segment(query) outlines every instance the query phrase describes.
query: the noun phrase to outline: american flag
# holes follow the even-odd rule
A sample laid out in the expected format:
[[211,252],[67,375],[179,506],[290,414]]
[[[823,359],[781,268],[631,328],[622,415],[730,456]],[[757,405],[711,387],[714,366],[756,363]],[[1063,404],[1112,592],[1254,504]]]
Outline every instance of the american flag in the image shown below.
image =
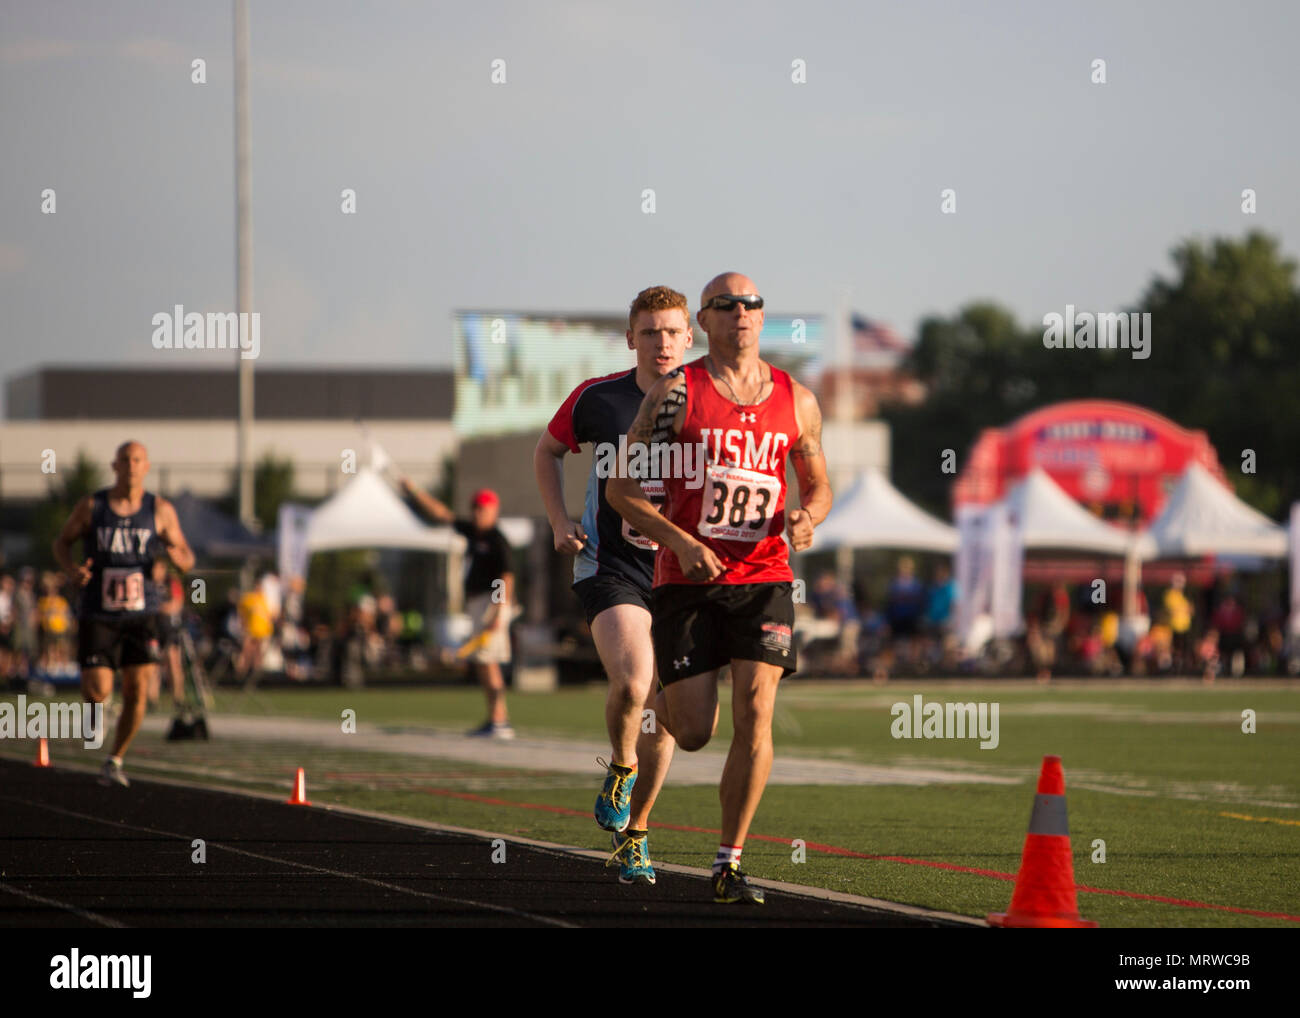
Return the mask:
[[885,353],[899,355],[907,353],[910,346],[889,326],[881,322],[869,320],[858,313],[851,316],[852,346],[854,354],[871,353]]

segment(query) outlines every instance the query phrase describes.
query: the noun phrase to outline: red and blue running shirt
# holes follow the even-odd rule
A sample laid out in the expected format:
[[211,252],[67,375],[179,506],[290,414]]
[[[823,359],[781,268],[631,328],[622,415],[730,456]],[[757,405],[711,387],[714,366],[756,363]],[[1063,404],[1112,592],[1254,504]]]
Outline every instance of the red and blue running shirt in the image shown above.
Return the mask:
[[[606,500],[606,486],[611,466],[618,463],[617,453],[636,416],[645,395],[637,385],[635,368],[631,370],[585,381],[575,388],[548,424],[549,433],[576,454],[584,442],[597,444],[588,481],[582,523],[588,539],[574,561],[574,583],[598,575],[618,574],[648,592],[653,578],[656,544],[630,527]],[[641,487],[654,504],[663,503],[662,481],[644,480]]]
[[[743,407],[719,394],[701,358],[682,367],[686,381],[685,419],[675,443],[704,449],[705,468],[695,477],[668,476],[664,481],[666,500],[663,512],[671,522],[705,544],[716,554],[727,571],[709,584],[742,584],[792,581],[788,546],[784,538],[787,457],[799,437],[792,378],[787,373],[769,365],[773,382],[772,393],[760,403]],[[655,562],[654,586],[698,582],[685,579],[675,553],[661,547]],[[683,461],[694,461],[694,449],[682,449]]]

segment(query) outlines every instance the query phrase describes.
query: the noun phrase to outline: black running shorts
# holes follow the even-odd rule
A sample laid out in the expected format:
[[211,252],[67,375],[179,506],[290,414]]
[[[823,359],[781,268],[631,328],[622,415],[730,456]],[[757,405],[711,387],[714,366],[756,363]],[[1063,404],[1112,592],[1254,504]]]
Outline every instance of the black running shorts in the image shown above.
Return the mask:
[[756,661],[782,666],[784,678],[798,669],[793,637],[794,614],[791,582],[730,585],[671,584],[654,588],[652,595],[652,638],[661,685],[720,668],[734,660]]
[[580,599],[586,620],[589,626],[601,612],[616,605],[629,604],[644,608],[647,612],[651,611],[650,592],[622,575],[611,573],[589,577],[574,584],[573,589]]
[[136,617],[114,620],[84,618],[79,621],[78,648],[78,660],[81,668],[104,667],[116,670],[125,667],[156,663],[160,658],[157,625],[154,614],[142,614]]
[[165,613],[158,613],[155,617],[156,637],[161,648],[165,649],[180,643],[181,623],[180,619]]

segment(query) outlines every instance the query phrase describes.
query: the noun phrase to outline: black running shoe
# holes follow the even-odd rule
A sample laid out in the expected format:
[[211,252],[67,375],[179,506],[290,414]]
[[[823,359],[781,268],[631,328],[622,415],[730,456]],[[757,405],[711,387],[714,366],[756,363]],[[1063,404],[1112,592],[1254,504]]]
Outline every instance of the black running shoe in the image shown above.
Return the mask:
[[712,882],[715,903],[748,903],[760,905],[764,903],[764,893],[760,888],[749,885],[744,875],[737,864],[731,863],[713,874]]

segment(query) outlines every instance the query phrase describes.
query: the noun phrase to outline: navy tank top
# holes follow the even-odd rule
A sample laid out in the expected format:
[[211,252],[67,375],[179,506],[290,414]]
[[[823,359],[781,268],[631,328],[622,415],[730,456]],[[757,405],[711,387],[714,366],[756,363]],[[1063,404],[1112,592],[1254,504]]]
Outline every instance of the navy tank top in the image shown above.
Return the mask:
[[119,516],[109,507],[109,488],[94,493],[90,531],[84,536],[82,561],[92,559],[92,575],[89,584],[83,588],[79,614],[83,617],[110,619],[134,618],[157,612],[161,604],[158,591],[150,580],[153,559],[162,546],[158,543],[155,513],[155,496],[145,491],[138,511],[127,516]]

